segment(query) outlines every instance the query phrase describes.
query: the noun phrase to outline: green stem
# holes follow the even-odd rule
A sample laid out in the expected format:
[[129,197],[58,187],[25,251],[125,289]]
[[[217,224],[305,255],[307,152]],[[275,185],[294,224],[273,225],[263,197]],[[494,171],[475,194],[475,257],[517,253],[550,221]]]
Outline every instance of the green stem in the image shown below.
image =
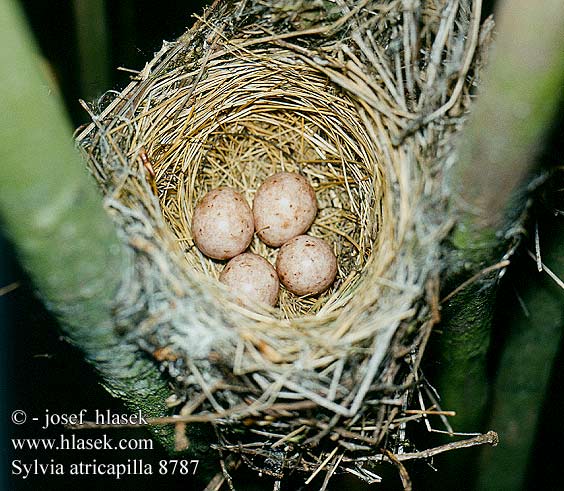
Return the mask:
[[124,343],[114,331],[112,311],[125,267],[127,251],[121,244],[92,181],[81,164],[79,155],[73,145],[72,132],[60,99],[56,93],[50,90],[40,71],[37,52],[16,2],[12,0],[0,0],[0,83],[2,87],[0,130],[0,213],[7,235],[16,247],[21,261],[35,283],[47,305],[56,313],[69,339],[81,348],[103,376],[109,390],[126,401],[132,409],[141,409],[149,416],[160,416],[168,413],[164,403],[169,391],[154,364],[139,355],[135,347]]
[[[442,398],[444,407],[457,412],[457,416],[452,422],[455,430],[464,432],[479,431],[482,427],[484,410],[486,406],[488,395],[488,389],[486,377],[486,359],[489,347],[493,315],[497,293],[499,271],[495,270],[479,277],[447,301],[442,304],[442,321],[439,327],[440,333],[434,345],[440,359],[440,371],[435,380]],[[492,265],[494,259],[502,256],[503,247],[493,231],[483,229],[480,236],[476,230],[461,223],[454,231],[447,246],[448,254],[445,261],[449,268],[446,275],[448,279],[443,288],[445,296],[455,289],[472,275]]]
[[[524,201],[519,195],[526,186],[523,181],[530,169],[557,108],[564,76],[564,3],[560,0],[544,0],[540,2],[515,0],[501,2],[497,12],[499,33],[477,102],[461,142],[460,157],[450,176],[453,193],[452,205],[459,215],[459,221],[447,248],[445,294],[480,271],[500,261],[509,246],[505,231],[520,224]],[[436,344],[439,354],[440,373],[435,381],[443,400],[443,408],[458,411],[452,426],[459,431],[476,431],[488,429],[484,426],[488,394],[486,359],[490,343],[493,310],[498,287],[498,273],[494,272],[484,276],[463,290],[443,306],[443,321],[439,327],[442,333]],[[473,459],[466,455],[464,460],[449,463],[459,471],[474,468]]]
[[[557,107],[561,84],[564,79],[564,3],[559,0],[544,0],[540,3],[518,0],[514,2],[503,2],[498,12],[499,34],[481,93],[464,135],[460,159],[451,176],[453,187],[459,194],[453,198],[454,206],[460,205],[460,197],[473,208],[464,212],[454,233],[447,263],[449,267],[447,291],[486,267],[499,261],[505,251],[505,240],[497,236],[503,216],[513,227],[522,209],[522,203],[517,203],[514,197],[524,175],[530,168],[543,136]],[[445,306],[442,330],[443,365],[439,387],[445,395],[444,406],[454,409],[464,408],[468,415],[461,426],[469,431],[471,423],[480,428],[481,410],[468,411],[468,407],[484,407],[486,391],[485,366],[491,326],[491,307],[498,286],[493,273],[466,289]],[[460,383],[473,373],[467,384]]]
[[[478,489],[486,490],[505,489],[524,489],[528,460],[531,456],[542,404],[545,398],[553,364],[563,332],[564,322],[564,290],[545,274],[532,271],[535,266],[533,260],[523,273],[527,278],[525,292],[521,295],[528,312],[516,308],[513,315],[509,314],[508,324],[512,326],[500,361],[495,387],[491,418],[488,426],[499,432],[500,444],[493,452],[483,448]],[[564,222],[550,227],[550,243],[543,250],[542,261],[560,278],[564,278]]]
[[500,3],[497,13],[499,35],[495,43],[490,63],[486,72],[478,101],[465,132],[459,162],[452,175],[453,187],[471,212],[472,221],[479,227],[499,226],[503,219],[512,195],[531,168],[535,158],[544,141],[544,137],[558,107],[564,81],[564,2],[560,0],[544,0],[532,2],[528,0],[505,0]]

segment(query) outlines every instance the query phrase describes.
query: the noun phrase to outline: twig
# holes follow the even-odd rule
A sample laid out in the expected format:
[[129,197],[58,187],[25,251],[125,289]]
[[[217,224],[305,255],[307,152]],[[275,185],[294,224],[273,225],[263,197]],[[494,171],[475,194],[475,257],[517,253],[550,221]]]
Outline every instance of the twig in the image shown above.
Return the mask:
[[543,268],[541,256],[540,245],[539,229],[538,220],[535,224],[535,250],[536,256],[537,270],[542,273]]
[[407,414],[412,414],[433,415],[437,415],[452,416],[452,417],[456,416],[456,412],[455,411],[433,410],[418,410],[412,409],[414,410],[405,410],[404,413]]
[[307,426],[303,425],[298,428],[290,433],[286,435],[282,438],[274,443],[271,447],[273,449],[281,445],[285,442],[293,438],[307,428]]
[[305,482],[306,485],[310,484],[317,474],[323,470],[328,463],[338,450],[338,447],[335,447],[333,450],[317,469],[315,470]]
[[401,481],[405,491],[412,491],[412,483],[406,468],[405,467],[398,458],[397,456],[387,449],[382,449],[383,454],[387,456],[390,461],[395,464],[398,469]]
[[[550,269],[543,263],[541,261],[541,270],[543,270],[548,274],[550,278],[554,280],[557,285],[561,288],[564,289],[564,281],[561,279]],[[537,259],[535,255],[530,251],[528,251],[529,256],[533,258],[532,259],[536,261]]]
[[403,461],[429,458],[448,451],[480,445],[488,444],[495,447],[499,442],[499,438],[496,432],[492,431],[488,431],[486,434],[482,434],[475,437],[439,446],[418,452],[407,453],[396,455],[397,460],[404,462]]
[[20,283],[18,282],[14,282],[0,288],[0,296],[6,295],[7,294],[17,289],[20,285]]
[[475,282],[480,278],[492,272],[509,266],[510,262],[509,260],[504,260],[500,262],[491,266],[485,268],[471,277],[460,285],[440,301],[441,304],[447,301],[469,285]]
[[330,480],[339,466],[344,456],[344,452],[337,457],[337,458],[334,464],[332,464],[330,470],[326,475],[322,486],[320,490],[321,491],[326,491],[328,485]]

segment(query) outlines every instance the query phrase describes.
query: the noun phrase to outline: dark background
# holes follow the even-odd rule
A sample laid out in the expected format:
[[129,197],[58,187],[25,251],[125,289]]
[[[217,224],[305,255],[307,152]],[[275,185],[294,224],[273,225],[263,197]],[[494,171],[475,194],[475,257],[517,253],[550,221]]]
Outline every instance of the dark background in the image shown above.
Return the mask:
[[[124,477],[120,482],[110,478],[95,479],[91,476],[71,481],[66,478],[32,476],[25,481],[12,479],[10,463],[14,457],[30,464],[35,459],[47,464],[53,459],[66,465],[79,461],[120,462],[140,458],[158,468],[158,461],[169,457],[161,450],[130,452],[37,452],[13,452],[8,442],[10,437],[56,437],[63,431],[60,427],[41,432],[33,423],[17,426],[10,423],[10,415],[14,409],[24,409],[29,415],[42,416],[45,412],[72,413],[85,409],[108,409],[120,413],[128,411],[105,392],[92,368],[83,361],[80,353],[60,338],[56,323],[42,305],[19,265],[10,244],[0,234],[0,288],[15,282],[20,286],[0,297],[0,346],[2,437],[0,447],[2,451],[0,489],[14,490],[27,489],[155,489],[202,489],[201,483],[194,479],[163,477]],[[142,1],[126,0],[107,2],[106,15],[110,51],[109,86],[97,86],[95,79],[86,86],[81,77],[72,2],[47,2],[40,0],[23,0],[22,4],[41,51],[62,91],[71,119],[76,127],[89,121],[78,101],[79,97],[90,100],[108,89],[120,90],[128,83],[130,74],[116,70],[118,66],[139,69],[160,49],[162,40],[171,40],[182,34],[192,23],[191,12],[199,12],[206,2]],[[563,489],[559,471],[564,439],[564,372],[564,350],[561,344],[544,405],[534,450],[529,460],[529,489]],[[508,313],[519,309],[515,292],[534,287],[547,279],[538,274],[532,261],[521,250],[506,276],[498,304],[496,328],[492,350],[491,377],[495,377],[497,356],[512,318]],[[408,466],[416,489],[451,489],[429,465],[422,463]],[[547,150],[541,160],[547,167],[556,165],[558,155],[563,155],[561,115]],[[562,226],[562,218],[556,217],[544,206],[535,207],[534,219],[539,220],[543,231]],[[248,474],[243,479],[246,489],[272,489],[272,483]],[[144,430],[111,430],[111,438],[147,438]],[[401,489],[395,470],[383,470],[388,477],[384,486],[375,485],[375,489]],[[336,479],[330,489],[360,489],[350,481]],[[470,489],[474,476],[460,476],[456,489]],[[84,430],[80,436],[97,437],[105,431]],[[444,460],[439,456],[432,465],[440,470]],[[422,447],[427,444],[425,432],[421,432]],[[488,11],[494,2],[487,2]]]

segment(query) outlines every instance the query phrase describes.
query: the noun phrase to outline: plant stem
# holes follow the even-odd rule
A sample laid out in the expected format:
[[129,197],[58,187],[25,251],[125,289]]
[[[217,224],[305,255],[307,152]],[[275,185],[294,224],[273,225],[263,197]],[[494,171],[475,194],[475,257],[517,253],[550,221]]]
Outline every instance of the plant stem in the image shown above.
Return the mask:
[[[500,261],[509,248],[508,230],[519,225],[525,201],[522,197],[526,184],[522,181],[530,169],[557,108],[564,79],[564,3],[560,0],[544,0],[540,2],[516,0],[499,2],[497,13],[499,33],[477,102],[461,140],[459,160],[451,172],[452,205],[460,217],[447,249],[445,295],[478,272]],[[493,310],[499,284],[499,273],[495,272],[482,277],[443,305],[443,321],[439,327],[441,334],[435,345],[440,372],[435,382],[443,400],[443,408],[457,411],[458,415],[452,422],[456,431],[480,431],[488,429],[484,427],[489,390],[486,369],[486,360],[490,343]],[[451,462],[457,474],[474,468],[473,458]],[[503,433],[499,438],[503,445]]]
[[[518,309],[508,315],[508,323],[511,327],[500,362],[494,390],[494,397],[489,425],[499,431],[500,443],[494,454],[484,448],[481,458],[479,489],[524,489],[528,461],[533,446],[542,404],[545,398],[551,372],[563,332],[564,322],[564,290],[545,273],[539,273],[532,259],[520,274],[528,279],[520,282],[525,290],[522,295],[522,301],[528,312]],[[564,224],[561,219],[550,227],[550,237],[546,237],[545,242],[551,241],[543,251],[542,260],[559,278],[564,278]]]
[[104,378],[108,390],[126,401],[132,409],[142,409],[148,417],[168,414],[164,402],[169,392],[156,367],[148,360],[140,356],[135,346],[127,344],[114,332],[112,313],[124,270],[127,266],[127,252],[120,242],[114,227],[102,206],[102,202],[73,145],[72,132],[60,99],[43,78],[39,68],[39,58],[16,1],[2,0],[0,6],[0,83],[2,87],[0,130],[0,213],[7,235],[17,248],[22,264],[29,273],[47,305],[57,315],[68,338],[82,349]]
[[[485,82],[468,126],[464,132],[460,160],[451,177],[454,188],[467,205],[452,237],[447,288],[451,288],[486,267],[499,261],[506,250],[506,239],[497,235],[501,227],[503,216],[509,222],[505,227],[515,226],[523,206],[513,198],[525,173],[530,169],[537,151],[556,108],[564,75],[564,4],[559,0],[544,0],[540,3],[518,0],[514,2],[502,2],[498,11],[499,34],[492,59],[485,75]],[[453,299],[445,306],[442,344],[443,348],[442,373],[439,385],[445,395],[445,407],[453,410],[478,406],[482,408],[486,391],[485,366],[491,326],[491,309],[497,288],[496,274],[487,276]],[[475,416],[463,422],[463,427],[473,424],[479,427],[481,420],[480,411],[475,410]],[[466,379],[473,374],[471,383],[461,385],[461,376]]]
[[477,102],[465,132],[459,161],[452,175],[452,185],[478,228],[499,226],[504,218],[512,195],[530,170],[563,94],[562,90],[564,79],[564,2],[560,0],[544,0],[533,2],[526,0],[503,0],[497,8],[498,29],[499,33]]

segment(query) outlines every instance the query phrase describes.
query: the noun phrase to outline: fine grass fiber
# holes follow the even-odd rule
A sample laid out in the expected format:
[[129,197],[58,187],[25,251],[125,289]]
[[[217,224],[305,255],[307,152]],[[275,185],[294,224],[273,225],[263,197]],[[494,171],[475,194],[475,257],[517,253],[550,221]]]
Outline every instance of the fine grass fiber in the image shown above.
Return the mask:
[[[434,414],[450,429],[432,388],[422,378],[419,365],[432,325],[438,320],[439,243],[452,225],[445,208],[444,170],[451,162],[455,136],[466,113],[492,23],[487,20],[480,30],[480,2],[426,0],[419,2],[377,1],[332,2],[217,2],[188,32],[174,43],[167,43],[120,94],[109,93],[96,107],[88,107],[94,122],[77,137],[131,254],[131,271],[116,302],[116,327],[152,356],[170,376],[175,390],[167,404],[179,408],[177,448],[185,448],[184,423],[214,421],[218,430],[218,449],[279,480],[293,468],[312,474],[324,468],[328,480],[339,466],[371,483],[378,480],[370,466],[403,453],[406,424]],[[242,193],[250,203],[263,179],[281,170],[305,175],[315,190],[320,209],[309,234],[329,241],[338,259],[338,275],[331,289],[318,296],[298,297],[282,289],[278,306],[245,308],[216,280],[225,263],[207,258],[194,246],[190,226],[195,205],[209,190],[226,185]],[[250,250],[274,262],[278,251],[253,238]]]
[[[226,262],[209,260],[194,248],[190,228],[194,205],[210,190],[223,185],[241,191],[251,204],[255,192],[265,178],[279,171],[297,172],[307,177],[315,189],[320,210],[310,234],[329,240],[340,260],[338,279],[332,288],[320,296],[301,298],[282,290],[278,308],[271,314],[281,319],[296,319],[302,316],[328,314],[339,308],[351,295],[372,250],[382,250],[378,242],[388,234],[379,234],[382,221],[380,203],[384,192],[383,177],[375,160],[377,153],[348,96],[327,85],[327,79],[312,68],[288,62],[291,52],[278,51],[275,58],[270,52],[233,53],[231,58],[219,60],[208,67],[207,79],[192,90],[193,104],[186,104],[181,96],[172,103],[163,100],[163,110],[175,115],[165,120],[157,110],[145,121],[152,134],[147,150],[152,157],[161,206],[165,218],[176,236],[190,266],[216,280]],[[256,236],[250,249],[274,263],[278,249],[266,246]]]

